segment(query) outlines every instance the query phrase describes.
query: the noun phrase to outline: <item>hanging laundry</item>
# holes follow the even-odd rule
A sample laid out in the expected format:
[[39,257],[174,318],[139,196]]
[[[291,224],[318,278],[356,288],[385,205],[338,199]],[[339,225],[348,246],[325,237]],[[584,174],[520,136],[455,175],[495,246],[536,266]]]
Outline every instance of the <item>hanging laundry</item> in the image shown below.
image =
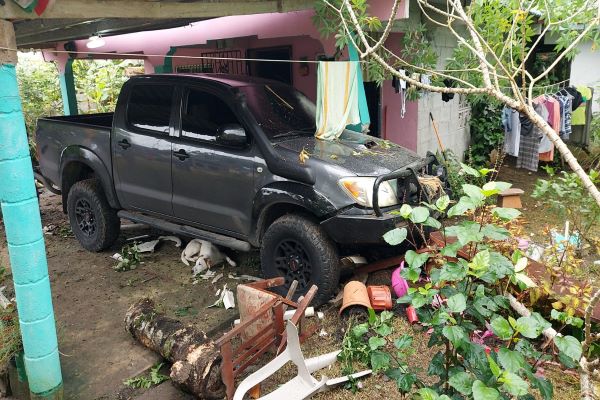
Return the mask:
[[581,86],[577,86],[577,91],[581,94],[583,101],[573,112],[571,122],[572,120],[572,125],[585,125],[586,119],[585,115],[586,113],[586,105],[589,100],[591,100],[591,90],[589,87]]
[[568,93],[572,98],[572,111],[575,111],[580,105],[583,101],[583,97],[579,91],[575,88],[571,86],[564,89],[564,91]]
[[[521,131],[519,147],[519,153],[517,161],[517,168],[523,168],[532,171],[537,171],[539,162],[539,149],[540,141],[543,135],[540,129],[525,115],[521,114],[520,117],[521,127]],[[538,103],[534,103],[534,109],[544,120],[548,120],[548,109],[542,104]]]
[[571,117],[572,129],[570,140],[573,143],[584,146],[588,146],[590,142],[590,126],[592,114],[592,107],[590,103],[593,97],[593,89],[583,86],[577,86],[577,90],[580,94],[582,99],[581,105],[574,110]]
[[[546,122],[550,125],[555,132],[558,133],[560,129],[560,105],[558,100],[551,96],[544,95],[537,98],[536,101],[544,105],[548,112],[548,117]],[[551,162],[554,158],[554,145],[547,135],[543,134],[539,148],[539,161]]]
[[519,152],[519,146],[521,131],[521,124],[519,118],[519,112],[504,106],[502,114],[502,121],[505,133],[504,148],[505,153],[518,158]]
[[317,108],[316,112],[317,130],[315,136],[322,140],[333,140],[339,137],[347,125],[361,123],[358,100],[358,83],[357,74],[359,69],[357,61],[341,62],[327,62],[321,61],[318,67]]
[[[404,118],[406,111],[407,86],[406,80],[401,79],[396,76],[394,76],[392,80],[392,85],[394,88],[395,93],[399,93],[401,97],[401,107],[400,114],[401,118]],[[406,76],[406,71],[402,69],[397,69],[401,76]]]
[[571,125],[572,103],[572,97],[569,95],[564,95],[565,91],[562,90],[558,92],[556,97],[560,104],[561,123],[560,125],[559,134],[562,140],[566,141],[569,140],[571,132]]
[[[453,99],[454,97],[454,93],[442,93],[442,100],[445,102],[447,102]],[[445,86],[449,88],[454,87],[454,83],[453,81],[449,79],[445,79],[443,82]]]

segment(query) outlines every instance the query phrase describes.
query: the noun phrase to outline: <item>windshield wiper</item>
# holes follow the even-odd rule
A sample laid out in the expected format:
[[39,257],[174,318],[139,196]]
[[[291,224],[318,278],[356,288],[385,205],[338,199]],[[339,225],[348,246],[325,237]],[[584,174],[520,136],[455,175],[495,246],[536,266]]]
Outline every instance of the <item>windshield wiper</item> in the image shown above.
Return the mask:
[[297,135],[291,135],[295,133],[301,134],[299,133],[307,133],[312,132],[316,129],[313,127],[307,127],[305,128],[295,129],[282,133],[272,136],[272,138],[278,138],[288,136],[299,136]]

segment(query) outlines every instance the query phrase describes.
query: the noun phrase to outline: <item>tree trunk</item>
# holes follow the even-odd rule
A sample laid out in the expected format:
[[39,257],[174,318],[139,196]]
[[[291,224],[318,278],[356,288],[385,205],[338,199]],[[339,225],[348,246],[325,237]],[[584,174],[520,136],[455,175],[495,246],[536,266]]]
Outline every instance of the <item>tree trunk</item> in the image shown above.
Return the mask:
[[221,359],[220,350],[213,341],[208,338],[204,332],[198,331],[190,326],[185,326],[181,322],[157,313],[154,307],[154,303],[149,299],[142,299],[130,307],[126,314],[125,320],[126,330],[145,346],[157,352],[173,364],[170,375],[172,382],[202,399],[222,399],[225,395],[225,387],[221,379]]

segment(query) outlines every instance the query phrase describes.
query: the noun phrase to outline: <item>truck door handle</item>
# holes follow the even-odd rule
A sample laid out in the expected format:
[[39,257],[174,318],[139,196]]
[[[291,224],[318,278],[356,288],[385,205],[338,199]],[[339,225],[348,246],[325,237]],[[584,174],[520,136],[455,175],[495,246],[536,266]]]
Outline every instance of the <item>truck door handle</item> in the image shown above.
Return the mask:
[[180,159],[179,160],[183,161],[191,156],[184,150],[182,149],[178,150],[180,151],[174,152],[173,151],[173,155]]
[[131,145],[126,139],[124,139],[120,141],[119,140],[118,144],[121,148],[126,149],[132,146]]

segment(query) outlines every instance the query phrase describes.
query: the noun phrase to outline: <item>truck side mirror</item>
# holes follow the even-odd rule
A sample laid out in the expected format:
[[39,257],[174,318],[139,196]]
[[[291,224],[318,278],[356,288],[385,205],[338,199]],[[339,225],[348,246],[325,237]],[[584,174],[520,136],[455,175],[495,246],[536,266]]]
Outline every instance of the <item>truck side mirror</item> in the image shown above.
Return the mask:
[[228,146],[241,148],[246,146],[248,142],[246,133],[243,127],[238,124],[226,124],[219,127],[217,131],[216,142],[219,144]]

